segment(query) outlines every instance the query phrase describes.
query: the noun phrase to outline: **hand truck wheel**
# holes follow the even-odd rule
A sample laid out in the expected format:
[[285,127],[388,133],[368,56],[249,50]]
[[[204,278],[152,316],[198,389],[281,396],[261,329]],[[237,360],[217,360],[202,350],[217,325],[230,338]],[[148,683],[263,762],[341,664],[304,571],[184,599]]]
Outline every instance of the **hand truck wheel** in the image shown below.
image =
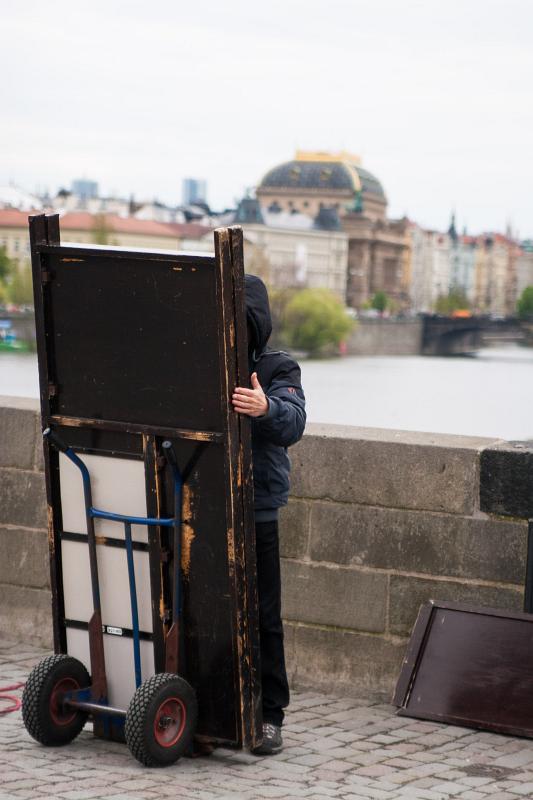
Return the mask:
[[89,675],[84,665],[73,657],[59,654],[48,657],[39,662],[31,672],[25,686],[22,699],[22,714],[24,725],[31,736],[43,745],[52,746],[64,745],[76,738],[83,728],[88,716],[86,712],[61,705],[61,698],[64,693],[89,687],[91,683]]
[[144,766],[165,766],[173,763],[188,750],[191,745],[197,722],[197,702],[194,690],[187,681],[177,675],[169,673],[160,673],[143,682],[135,692],[128,709],[125,724],[125,738],[131,752]]

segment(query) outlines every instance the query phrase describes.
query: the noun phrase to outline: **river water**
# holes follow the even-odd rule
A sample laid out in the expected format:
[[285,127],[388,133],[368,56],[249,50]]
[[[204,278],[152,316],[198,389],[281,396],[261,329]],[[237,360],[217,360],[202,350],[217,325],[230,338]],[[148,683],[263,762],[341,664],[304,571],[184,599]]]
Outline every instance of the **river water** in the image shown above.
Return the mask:
[[[495,437],[512,440],[533,439],[533,349],[511,346],[503,348],[481,350],[475,356],[446,358],[413,356],[347,357],[341,359],[301,361],[302,379],[307,399],[308,420],[318,422]],[[39,397],[36,355],[0,353],[0,394],[15,396]]]

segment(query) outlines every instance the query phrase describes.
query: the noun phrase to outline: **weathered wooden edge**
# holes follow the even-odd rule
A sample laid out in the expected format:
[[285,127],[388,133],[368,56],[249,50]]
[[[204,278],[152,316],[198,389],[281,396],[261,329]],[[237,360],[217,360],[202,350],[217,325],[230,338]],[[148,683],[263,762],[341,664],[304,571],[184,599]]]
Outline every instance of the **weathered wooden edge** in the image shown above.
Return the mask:
[[232,586],[232,602],[234,622],[235,649],[233,655],[236,680],[235,692],[238,699],[237,744],[242,746],[256,740],[257,734],[250,710],[249,642],[242,636],[239,608],[242,587],[239,587],[239,580],[243,573],[243,549],[244,525],[241,489],[242,483],[240,447],[240,431],[238,415],[234,412],[231,402],[231,394],[237,383],[236,332],[233,264],[229,229],[223,228],[215,230],[215,250],[219,267],[217,274],[217,291],[222,310],[222,324],[221,383],[223,399],[223,412],[226,420],[228,435],[225,457],[228,492],[226,501],[228,526],[228,549],[229,575]]
[[[240,597],[240,617],[239,626],[243,643],[244,658],[242,663],[246,673],[247,692],[244,698],[243,737],[245,746],[253,748],[260,743],[262,735],[261,673],[259,635],[259,619],[256,566],[255,522],[253,506],[253,472],[251,442],[251,418],[238,414],[237,418],[240,432],[239,453],[239,466],[240,498],[243,529],[236,556],[237,587]],[[246,323],[243,232],[240,226],[229,227],[234,293],[234,307],[236,331],[236,385],[250,387]]]
[[430,600],[428,603],[421,606],[411,635],[395,690],[392,700],[393,704],[399,707],[403,707],[407,704],[411,689],[416,676],[417,668],[423,653],[423,647],[429,631],[433,613],[436,607],[434,601]]
[[66,416],[55,414],[50,417],[50,421],[58,426],[105,430],[170,438],[194,440],[208,442],[223,442],[225,438],[224,432],[210,431],[154,426],[137,423],[124,422],[120,421]]
[[[50,401],[50,384],[48,355],[46,343],[45,318],[46,289],[49,278],[43,267],[42,259],[38,247],[49,242],[49,230],[55,243],[59,242],[59,231],[58,214],[51,223],[45,214],[29,216],[29,231],[33,286],[40,395],[41,420],[44,428],[48,426],[51,414]],[[52,617],[54,648],[55,653],[65,653],[67,649],[66,638],[66,630],[62,622],[65,616],[61,575],[62,570],[61,546],[59,533],[63,528],[58,484],[59,456],[50,446],[43,443],[45,480],[47,503],[48,544],[52,602]]]
[[[155,673],[164,671],[165,650],[163,614],[164,610],[161,544],[161,527],[151,526],[147,527],[151,601],[154,659]],[[147,513],[149,517],[161,517],[160,496],[158,481],[157,442],[155,436],[142,434],[143,446]]]

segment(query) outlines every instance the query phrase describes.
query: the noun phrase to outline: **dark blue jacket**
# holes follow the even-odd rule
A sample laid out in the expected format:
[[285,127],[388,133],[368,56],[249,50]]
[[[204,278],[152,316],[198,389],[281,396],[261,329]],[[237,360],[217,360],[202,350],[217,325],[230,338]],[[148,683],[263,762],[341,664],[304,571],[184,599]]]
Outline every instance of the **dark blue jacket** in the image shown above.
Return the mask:
[[303,436],[306,419],[304,394],[302,389],[300,367],[287,353],[268,349],[267,345],[272,329],[271,315],[266,287],[260,278],[250,275],[245,275],[245,296],[249,338],[248,348],[250,372],[257,372],[258,379],[269,401],[269,411],[262,417],[252,419],[252,449],[256,519],[275,518],[277,509],[287,503],[289,488],[290,461],[286,450]]

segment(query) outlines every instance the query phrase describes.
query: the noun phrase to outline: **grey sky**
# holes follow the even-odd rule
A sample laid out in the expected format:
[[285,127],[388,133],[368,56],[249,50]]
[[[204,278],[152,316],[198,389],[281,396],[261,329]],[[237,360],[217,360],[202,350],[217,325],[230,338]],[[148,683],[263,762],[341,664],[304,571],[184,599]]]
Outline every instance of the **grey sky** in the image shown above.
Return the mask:
[[195,176],[208,179],[209,201],[216,207],[232,204],[245,188],[256,184],[268,168],[293,157],[294,149],[346,149],[361,155],[364,166],[381,179],[388,197],[390,216],[407,215],[424,225],[445,228],[455,207],[459,224],[474,232],[491,229],[503,230],[509,219],[522,236],[533,236],[533,99],[533,3],[529,0],[380,0],[278,1],[231,0],[193,4],[164,0],[91,0],[6,2],[2,2],[0,184],[12,180],[28,189],[48,187],[53,190],[81,175],[97,180],[103,191],[180,202],[182,177]]

